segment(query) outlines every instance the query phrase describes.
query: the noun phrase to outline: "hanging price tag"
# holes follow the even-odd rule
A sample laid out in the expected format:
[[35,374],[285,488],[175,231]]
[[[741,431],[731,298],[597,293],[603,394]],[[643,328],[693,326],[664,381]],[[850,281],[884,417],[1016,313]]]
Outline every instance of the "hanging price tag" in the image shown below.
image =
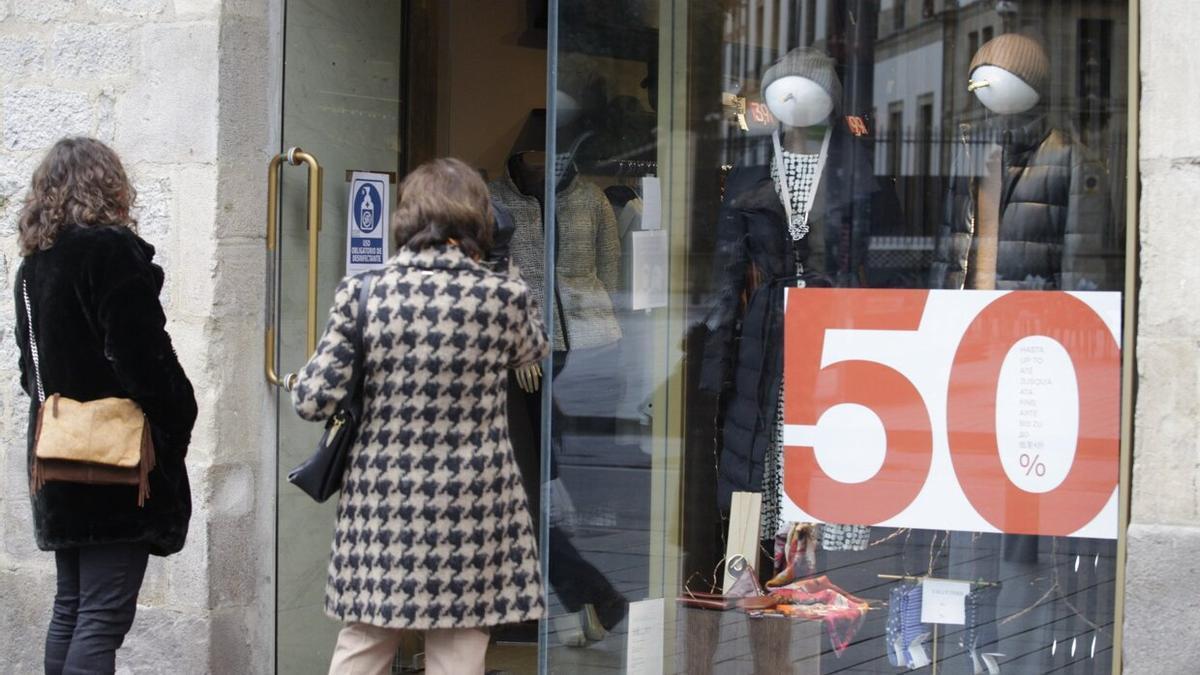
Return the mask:
[[966,582],[926,578],[922,582],[921,623],[964,625],[966,621],[965,616],[966,597],[970,592],[970,584]]

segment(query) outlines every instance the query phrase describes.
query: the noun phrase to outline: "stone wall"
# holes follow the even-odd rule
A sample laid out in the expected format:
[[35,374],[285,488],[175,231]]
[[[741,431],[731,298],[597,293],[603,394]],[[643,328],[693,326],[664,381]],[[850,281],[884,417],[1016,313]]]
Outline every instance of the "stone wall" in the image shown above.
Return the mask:
[[271,659],[271,524],[273,480],[270,452],[274,413],[261,377],[262,181],[272,127],[268,13],[276,3],[253,0],[0,0],[0,456],[4,483],[0,495],[0,636],[0,661],[8,672],[40,672],[41,641],[53,593],[53,559],[33,545],[24,461],[26,400],[17,380],[11,281],[20,262],[15,237],[16,219],[32,170],[48,146],[65,134],[89,134],[108,142],[122,155],[139,192],[140,233],[157,246],[168,279],[163,298],[177,350],[198,394],[200,415],[189,457],[195,508],[188,545],[180,555],[151,561],[135,627],[119,659],[122,672],[162,672],[165,664],[180,673],[269,671]]
[[1140,280],[1137,350],[1138,368],[1132,505],[1126,586],[1125,663],[1127,673],[1195,673],[1200,655],[1200,594],[1195,589],[1200,574],[1200,303],[1200,266],[1196,261],[1195,235],[1200,229],[1200,134],[1194,123],[1194,111],[1200,108],[1200,85],[1189,74],[1200,68],[1200,55],[1192,48],[1199,25],[1194,0],[1141,0],[1141,69],[1142,85],[1140,149],[1141,192],[1140,215]]

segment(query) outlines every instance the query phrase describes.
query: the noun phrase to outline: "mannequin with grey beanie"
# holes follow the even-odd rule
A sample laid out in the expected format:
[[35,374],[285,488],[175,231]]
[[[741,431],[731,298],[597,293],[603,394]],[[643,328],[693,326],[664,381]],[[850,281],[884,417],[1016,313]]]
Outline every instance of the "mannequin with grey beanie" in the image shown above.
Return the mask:
[[869,160],[841,115],[842,87],[833,59],[816,50],[801,48],[789,52],[762,74],[762,96],[781,127],[771,138],[767,165],[734,167],[728,174],[718,222],[713,287],[716,291],[707,314],[701,389],[718,396],[722,422],[718,468],[718,503],[723,512],[729,510],[733,491],[748,491],[775,494],[774,506],[764,506],[764,533],[772,534],[778,512],[778,416],[781,411],[784,288],[799,285],[821,287],[862,285],[871,201],[878,189]]
[[[734,491],[760,493],[763,501],[758,539],[768,552],[778,526],[782,493],[781,448],[783,389],[783,310],[785,289],[790,286],[861,286],[871,206],[877,187],[867,152],[858,143],[841,113],[842,86],[832,59],[821,52],[803,48],[790,51],[762,74],[761,95],[780,127],[769,137],[766,165],[736,166],[728,173],[718,219],[712,288],[717,289],[700,332],[706,331],[699,384],[701,391],[718,398],[717,508],[729,519]],[[755,673],[789,670],[790,635],[785,622],[751,622],[749,630]],[[698,645],[688,671],[706,672],[693,666],[712,662],[711,653]],[[753,566],[769,579],[770,562]]]
[[1045,103],[1050,84],[1050,62],[1041,44],[1028,36],[1012,33],[998,36],[982,46],[971,61],[967,87],[991,115],[984,131],[962,126],[961,142],[954,154],[945,216],[938,238],[930,281],[933,288],[1107,290],[1119,286],[1117,256],[1105,255],[1114,245],[1107,170],[1069,131],[1049,121]]

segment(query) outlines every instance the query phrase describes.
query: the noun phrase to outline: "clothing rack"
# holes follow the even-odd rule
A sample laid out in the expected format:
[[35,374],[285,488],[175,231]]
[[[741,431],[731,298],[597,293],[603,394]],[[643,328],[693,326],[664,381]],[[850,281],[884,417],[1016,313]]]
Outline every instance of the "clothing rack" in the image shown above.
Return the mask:
[[984,587],[997,587],[1001,586],[1001,582],[993,582],[981,580],[974,581],[954,579],[944,579],[927,575],[906,575],[884,574],[877,574],[877,578],[891,580],[898,580],[914,582],[921,582],[927,579],[935,579],[941,581],[951,581],[970,584],[975,586]]
[[[932,675],[937,675],[939,663],[938,652],[939,630],[939,624],[933,623],[931,671]],[[918,583],[935,577],[928,575],[912,575],[876,574],[879,579],[908,581]],[[980,587],[1000,587],[1001,583],[981,580],[974,581],[953,579],[945,579],[937,578],[937,580],[958,582]]]

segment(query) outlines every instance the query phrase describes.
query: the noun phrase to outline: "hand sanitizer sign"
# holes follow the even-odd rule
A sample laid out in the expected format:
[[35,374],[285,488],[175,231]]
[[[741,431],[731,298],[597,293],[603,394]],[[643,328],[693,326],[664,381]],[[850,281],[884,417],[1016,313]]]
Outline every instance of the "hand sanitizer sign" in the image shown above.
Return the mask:
[[382,267],[388,258],[389,207],[390,201],[388,197],[389,175],[385,174],[365,172],[352,172],[348,197],[346,271],[348,275]]

